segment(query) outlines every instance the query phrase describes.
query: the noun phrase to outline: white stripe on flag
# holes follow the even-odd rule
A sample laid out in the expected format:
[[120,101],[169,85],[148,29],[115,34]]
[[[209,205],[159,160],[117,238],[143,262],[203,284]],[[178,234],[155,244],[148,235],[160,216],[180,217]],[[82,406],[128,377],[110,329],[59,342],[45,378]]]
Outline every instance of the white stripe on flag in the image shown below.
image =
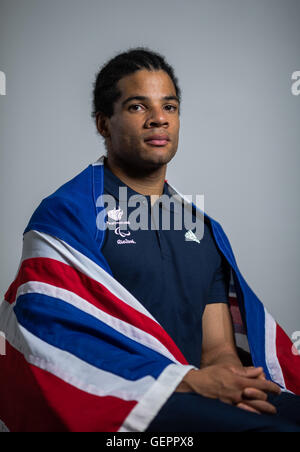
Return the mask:
[[265,315],[265,347],[266,363],[272,380],[278,384],[285,389],[286,387],[281,367],[277,357],[276,344],[276,323],[272,316],[268,312],[264,307]]
[[[32,230],[28,232],[24,235],[23,251],[21,261],[31,258],[40,257],[44,257],[53,259],[68,265],[74,268],[102,285],[110,292],[126,304],[149,318],[159,325],[159,324],[154,318],[132,294],[115,279],[98,265],[90,259],[63,241],[47,234]],[[159,341],[152,336],[148,334],[145,345],[155,350],[177,363],[179,362],[168,349]]]
[[81,297],[72,292],[46,283],[35,281],[30,281],[20,286],[17,292],[16,300],[21,295],[32,293],[38,293],[59,299],[90,315],[106,324],[127,337],[159,353],[173,361],[174,361],[174,357],[156,338],[142,330],[99,309]]
[[51,258],[71,266],[82,273],[106,287],[112,294],[139,312],[156,321],[137,299],[124,287],[108,273],[93,261],[63,241],[58,239],[53,236],[37,231],[31,230],[24,235],[23,247],[23,251],[21,260],[23,261],[29,258],[42,257]]
[[195,367],[189,365],[181,366],[171,364],[167,367],[166,367],[154,384],[139,402],[131,411],[121,427],[120,426],[119,432],[128,432],[145,431],[165,403],[175,390],[184,377],[190,370],[195,369]]
[[47,371],[73,386],[88,393],[98,396],[113,396],[125,400],[134,400],[139,401],[142,396],[148,391],[155,381],[153,377],[147,376],[134,381],[126,379],[107,371],[102,370],[82,360],[68,352],[55,347],[35,336],[19,324],[13,310],[13,306],[4,300],[0,306],[0,329],[4,331],[6,335],[6,340],[18,351],[24,355],[26,361],[43,370]]
[[0,418],[0,433],[6,433],[10,432],[8,428],[2,420]]

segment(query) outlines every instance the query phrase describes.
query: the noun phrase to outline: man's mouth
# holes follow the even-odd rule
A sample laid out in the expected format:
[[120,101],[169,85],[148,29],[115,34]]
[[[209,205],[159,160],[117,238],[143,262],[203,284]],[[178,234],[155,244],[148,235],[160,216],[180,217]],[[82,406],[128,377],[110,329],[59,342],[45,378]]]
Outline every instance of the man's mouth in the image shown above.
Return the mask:
[[169,137],[166,135],[153,135],[148,137],[144,140],[148,145],[157,146],[163,146],[167,145],[170,141]]

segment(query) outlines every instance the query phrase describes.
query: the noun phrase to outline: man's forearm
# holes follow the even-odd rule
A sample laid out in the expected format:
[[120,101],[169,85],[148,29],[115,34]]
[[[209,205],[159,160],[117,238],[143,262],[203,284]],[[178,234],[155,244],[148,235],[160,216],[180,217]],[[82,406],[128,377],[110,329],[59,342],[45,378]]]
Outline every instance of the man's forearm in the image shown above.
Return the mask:
[[228,352],[220,355],[209,361],[202,362],[200,368],[202,368],[217,364],[221,364],[230,366],[239,367],[243,367],[243,366],[239,358],[236,354]]
[[212,351],[208,354],[204,355],[201,361],[200,368],[204,368],[213,365],[217,364],[221,364],[229,366],[239,367],[243,367],[241,362],[235,349],[224,347],[223,349],[219,349],[214,351]]

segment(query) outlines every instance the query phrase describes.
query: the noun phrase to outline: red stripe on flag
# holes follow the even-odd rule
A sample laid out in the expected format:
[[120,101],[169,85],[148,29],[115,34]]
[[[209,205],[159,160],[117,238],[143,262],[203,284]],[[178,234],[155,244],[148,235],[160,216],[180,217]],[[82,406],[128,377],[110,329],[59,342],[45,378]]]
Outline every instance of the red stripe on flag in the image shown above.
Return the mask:
[[246,330],[244,326],[241,314],[239,307],[239,304],[237,298],[232,296],[229,296],[229,306],[232,319],[234,326],[234,330],[236,333],[245,334],[246,336]]
[[236,296],[231,296],[230,294],[229,299],[229,301],[230,305],[237,306],[239,306],[239,304]]
[[287,389],[296,394],[300,396],[300,354],[296,354],[295,346],[293,349],[293,344],[287,335],[277,323],[276,330],[276,345],[277,355],[283,374],[286,386]]
[[50,373],[30,364],[25,360],[24,356],[7,343],[5,357],[0,357],[0,370],[1,380],[9,382],[9,386],[0,387],[0,417],[11,432],[63,432],[67,431],[80,432],[117,431],[137,402],[133,401],[127,401],[111,396],[102,397],[89,394],[72,386]]
[[11,285],[5,296],[6,301],[13,304],[19,286],[29,281],[36,281],[43,282],[70,291],[74,293],[108,314],[128,323],[140,329],[154,337],[160,341],[180,363],[187,364],[186,360],[174,342],[161,326],[151,319],[128,305],[114,295],[103,285],[66,264],[60,262],[53,259],[40,257],[38,258],[31,258],[23,261],[15,281]]

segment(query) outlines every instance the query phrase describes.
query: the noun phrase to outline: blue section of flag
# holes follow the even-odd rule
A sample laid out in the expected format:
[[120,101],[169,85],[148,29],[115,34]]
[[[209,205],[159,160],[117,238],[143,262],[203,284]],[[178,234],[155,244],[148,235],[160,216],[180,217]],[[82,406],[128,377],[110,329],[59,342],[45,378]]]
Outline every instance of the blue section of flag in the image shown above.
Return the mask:
[[84,171],[62,186],[51,195],[43,200],[33,214],[23,234],[31,230],[35,230],[49,234],[65,242],[87,257],[94,261],[99,266],[111,274],[111,271],[107,262],[101,252],[101,245],[104,238],[105,230],[100,231],[97,227],[96,221],[97,215],[101,210],[101,207],[97,208],[96,203],[97,192],[101,189],[101,174],[95,175],[95,170],[101,171],[100,167],[94,167],[90,164]]
[[120,333],[103,322],[60,299],[54,298],[43,294],[29,293],[18,297],[14,310],[19,323],[31,333],[51,345],[74,355],[86,362],[98,368],[120,376],[129,380],[136,380],[148,375],[157,378],[166,366],[172,363],[169,359]]

